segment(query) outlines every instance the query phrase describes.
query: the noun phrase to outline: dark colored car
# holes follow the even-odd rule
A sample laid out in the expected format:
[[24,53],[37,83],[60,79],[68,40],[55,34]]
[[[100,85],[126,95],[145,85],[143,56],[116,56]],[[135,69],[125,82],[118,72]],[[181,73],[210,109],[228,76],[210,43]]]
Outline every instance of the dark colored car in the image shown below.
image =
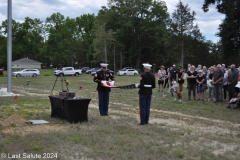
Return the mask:
[[83,73],[84,73],[88,70],[90,70],[90,67],[83,67],[81,68],[82,72]]
[[86,70],[87,75],[88,74],[91,74],[91,72],[95,71],[102,68],[98,67],[96,67],[88,70]]

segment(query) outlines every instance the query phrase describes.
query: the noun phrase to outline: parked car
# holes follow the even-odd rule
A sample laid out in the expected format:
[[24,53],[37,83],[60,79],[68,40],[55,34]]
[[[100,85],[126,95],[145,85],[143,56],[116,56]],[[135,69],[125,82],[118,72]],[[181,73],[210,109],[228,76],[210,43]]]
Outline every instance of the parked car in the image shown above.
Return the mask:
[[75,69],[72,67],[64,67],[60,70],[55,70],[54,73],[56,76],[73,75],[78,76],[82,74],[82,70],[80,69]]
[[87,74],[91,74],[91,72],[95,71],[102,68],[98,67],[95,67],[95,68],[90,69],[86,71]]
[[84,73],[88,70],[90,70],[90,67],[83,67],[81,68],[82,72],[83,73]]
[[124,71],[127,69],[132,69],[132,67],[125,67],[119,70],[117,70],[117,72],[121,70]]
[[28,76],[35,77],[40,75],[40,71],[37,69],[24,69],[20,71],[13,72],[12,75],[18,77],[24,76]]
[[125,75],[123,76],[128,75],[134,75],[135,76],[139,74],[137,70],[133,69],[128,69],[124,70],[121,70],[117,72],[117,75],[122,76],[120,75]]
[[[91,74],[93,77],[96,73],[97,72],[101,70],[101,68],[92,72],[91,73]],[[113,75],[114,75],[114,71],[113,71],[109,69],[106,70],[111,73]]]

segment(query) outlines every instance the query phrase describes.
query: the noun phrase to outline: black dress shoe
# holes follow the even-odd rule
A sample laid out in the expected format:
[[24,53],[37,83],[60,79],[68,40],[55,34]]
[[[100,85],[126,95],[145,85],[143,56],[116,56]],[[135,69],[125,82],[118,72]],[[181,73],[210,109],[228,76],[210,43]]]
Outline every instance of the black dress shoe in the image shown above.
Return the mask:
[[145,125],[143,123],[139,123],[139,125]]
[[104,116],[108,116],[108,114],[104,114]]

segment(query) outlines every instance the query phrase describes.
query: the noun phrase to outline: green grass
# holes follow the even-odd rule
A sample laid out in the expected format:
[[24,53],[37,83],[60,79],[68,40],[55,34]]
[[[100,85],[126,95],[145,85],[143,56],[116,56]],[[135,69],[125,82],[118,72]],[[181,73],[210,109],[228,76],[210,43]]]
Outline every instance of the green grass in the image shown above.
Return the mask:
[[[62,86],[61,77],[57,78],[53,75],[53,70],[43,69],[39,77],[31,78],[21,77],[12,79],[12,92],[15,94],[21,94],[16,101],[11,97],[0,97],[0,120],[5,119],[11,115],[16,113],[27,119],[43,119],[49,122],[49,124],[41,125],[27,125],[19,126],[13,125],[6,127],[0,125],[0,153],[9,153],[13,154],[28,153],[36,154],[51,153],[57,153],[58,159],[147,159],[162,159],[166,160],[175,159],[216,159],[220,160],[233,159],[239,159],[240,152],[240,127],[239,110],[226,109],[226,102],[216,104],[212,102],[187,101],[187,90],[185,85],[184,87],[183,104],[176,101],[168,92],[165,101],[157,89],[153,90],[153,95],[156,97],[152,99],[149,125],[139,126],[138,89],[130,89],[126,90],[118,89],[112,89],[110,96],[109,112],[110,116],[106,117],[99,116],[97,98],[96,85],[93,81],[93,76],[86,74],[81,75],[78,77],[64,77],[71,83],[68,87],[70,92],[75,92],[77,96],[91,98],[88,114],[88,122],[72,124],[62,119],[50,118],[51,111],[48,97],[51,93],[55,82],[56,82],[53,92],[56,94],[63,89],[67,89],[65,85]],[[116,86],[139,83],[139,76],[116,76]],[[0,77],[0,87],[7,88],[7,77]],[[84,88],[79,89],[80,83]],[[30,80],[29,85],[27,85],[27,80]]]

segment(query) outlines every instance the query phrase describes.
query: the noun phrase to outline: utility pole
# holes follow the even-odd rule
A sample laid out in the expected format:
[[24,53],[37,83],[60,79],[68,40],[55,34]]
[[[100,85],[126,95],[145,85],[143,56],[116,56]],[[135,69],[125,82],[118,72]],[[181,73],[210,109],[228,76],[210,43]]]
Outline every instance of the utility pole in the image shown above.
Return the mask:
[[182,41],[181,46],[181,53],[180,64],[183,68],[184,66],[184,29],[185,25],[181,24],[181,37]]

